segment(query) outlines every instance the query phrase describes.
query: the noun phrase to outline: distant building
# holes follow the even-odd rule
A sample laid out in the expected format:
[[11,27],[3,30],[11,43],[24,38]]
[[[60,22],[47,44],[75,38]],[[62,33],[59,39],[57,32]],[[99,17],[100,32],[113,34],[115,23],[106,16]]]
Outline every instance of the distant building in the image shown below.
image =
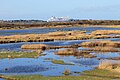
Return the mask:
[[65,21],[69,21],[71,19],[68,17],[53,17],[55,16],[52,17],[46,21],[51,22],[60,22]]

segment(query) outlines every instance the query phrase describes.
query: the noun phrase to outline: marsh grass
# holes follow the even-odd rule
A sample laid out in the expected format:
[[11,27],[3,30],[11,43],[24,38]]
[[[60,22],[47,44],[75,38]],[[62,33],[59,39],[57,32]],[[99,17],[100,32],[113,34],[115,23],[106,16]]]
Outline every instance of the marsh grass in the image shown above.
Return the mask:
[[113,41],[107,40],[103,40],[101,41],[93,41],[85,42],[81,43],[81,46],[86,47],[112,47],[117,48],[118,47],[119,49],[120,45],[120,42],[118,41]]
[[4,52],[0,52],[0,58],[10,58],[8,59],[17,58],[35,58],[41,56],[42,56],[42,54],[38,54],[38,53],[34,51],[32,52],[18,52],[14,51],[12,52],[6,51]]
[[68,65],[73,65],[75,64],[65,62],[62,60],[52,60],[51,62],[55,64]]
[[118,73],[112,72],[108,70],[94,69],[96,70],[88,71],[83,71],[85,72],[81,73],[80,72],[81,76],[60,76],[52,77],[37,75],[23,75],[9,76],[5,76],[3,77],[8,79],[6,80],[109,80],[118,79],[119,80],[120,79],[120,75],[119,77],[120,73]]
[[44,50],[50,48],[50,46],[49,45],[41,44],[25,44],[20,47],[23,49],[39,49]]
[[94,31],[90,34],[97,35],[102,35],[115,34],[120,34],[120,30],[98,30]]
[[108,26],[104,26],[106,27],[111,28],[120,28],[120,25],[112,25]]
[[118,73],[120,73],[120,62],[115,62],[108,60],[104,61],[103,61],[99,64],[98,68],[101,69],[103,69],[111,71]]
[[58,50],[58,51],[54,53],[57,55],[75,55],[73,54],[78,53],[78,50],[74,48],[69,48],[62,50]]
[[58,40],[80,40],[93,39],[97,39],[112,38],[120,38],[120,35],[116,36],[117,35],[111,36],[107,34],[120,34],[120,30],[100,30],[94,31],[90,34],[86,34],[85,31],[81,31],[79,30],[77,31],[61,31],[51,32],[44,34],[30,34],[18,35],[4,36],[0,36],[0,43],[9,43],[24,42],[44,42]]
[[68,48],[66,49],[57,51],[57,52],[54,53],[57,55],[62,55],[67,56],[71,56],[71,55],[76,57],[80,57],[89,58],[93,58],[97,56],[95,56],[91,54],[90,55],[91,51],[83,50],[78,50],[75,48]]
[[109,80],[114,79],[118,79],[116,78],[120,79],[120,73],[112,72],[108,70],[102,69],[104,70],[98,69],[94,69],[96,70],[88,71],[84,71],[83,76],[92,76],[90,77],[95,76],[99,78],[100,78],[100,77],[104,79],[102,80],[106,80],[106,78]]
[[116,48],[110,47],[94,47],[90,48],[91,51],[100,52],[120,52],[120,50]]

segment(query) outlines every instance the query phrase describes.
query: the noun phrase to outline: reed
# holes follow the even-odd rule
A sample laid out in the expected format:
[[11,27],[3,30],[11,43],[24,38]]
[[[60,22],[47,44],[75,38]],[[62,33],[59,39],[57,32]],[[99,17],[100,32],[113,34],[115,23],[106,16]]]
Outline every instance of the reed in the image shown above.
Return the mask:
[[95,35],[103,35],[116,34],[120,34],[120,30],[98,30],[94,31],[90,34]]
[[83,42],[81,45],[81,46],[86,47],[112,47],[119,48],[120,46],[120,42],[115,41],[117,42],[115,42],[107,40],[104,40],[100,41],[95,41]]
[[120,62],[113,62],[109,60],[105,60],[107,61],[103,61],[99,64],[98,69],[103,69],[112,71],[119,72],[120,74]]
[[111,31],[112,30],[104,31],[99,31],[101,32],[97,31],[94,31],[90,34],[86,34],[86,33],[85,31],[81,31],[77,30],[79,31],[62,31],[52,32],[44,34],[30,34],[18,35],[4,36],[0,36],[0,43],[9,43],[24,42],[45,42],[57,40],[80,40],[93,39],[97,39],[112,38],[120,38],[120,35],[113,35],[115,36],[107,35],[102,35],[105,34],[120,34],[120,32],[119,32],[120,30]]

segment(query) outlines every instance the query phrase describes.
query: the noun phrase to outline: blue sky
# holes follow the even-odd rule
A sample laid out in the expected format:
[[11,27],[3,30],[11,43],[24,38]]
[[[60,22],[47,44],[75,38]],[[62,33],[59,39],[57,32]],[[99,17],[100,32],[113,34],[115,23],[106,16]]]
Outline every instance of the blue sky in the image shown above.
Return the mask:
[[41,19],[46,20],[52,16],[58,16],[56,17],[64,16],[68,16],[72,18],[85,19],[120,19],[120,0],[0,0],[0,19]]

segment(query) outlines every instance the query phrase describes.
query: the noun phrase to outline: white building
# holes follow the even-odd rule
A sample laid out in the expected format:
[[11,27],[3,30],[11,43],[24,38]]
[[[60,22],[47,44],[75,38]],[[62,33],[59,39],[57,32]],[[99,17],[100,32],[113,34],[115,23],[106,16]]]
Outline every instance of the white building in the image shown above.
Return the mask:
[[55,16],[52,17],[46,21],[51,22],[58,22],[65,21],[69,21],[71,19],[68,17],[53,17]]

